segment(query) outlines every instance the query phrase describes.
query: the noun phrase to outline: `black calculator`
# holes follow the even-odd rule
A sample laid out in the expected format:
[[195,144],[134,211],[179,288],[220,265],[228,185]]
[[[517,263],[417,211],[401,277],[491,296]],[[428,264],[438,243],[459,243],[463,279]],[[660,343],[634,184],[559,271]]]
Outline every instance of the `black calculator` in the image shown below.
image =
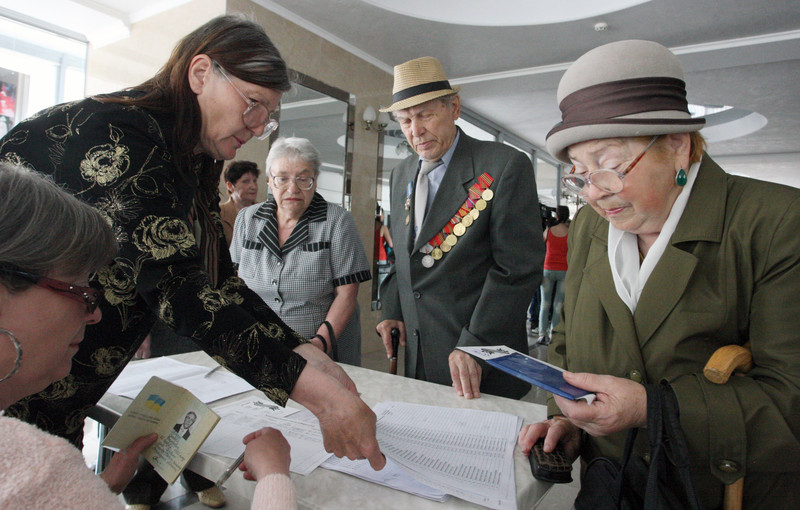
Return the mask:
[[568,483],[572,481],[571,473],[572,471],[572,464],[567,457],[564,450],[563,444],[559,443],[553,451],[549,453],[543,452],[543,444],[544,440],[540,439],[532,448],[530,454],[529,459],[533,476],[538,480],[553,483]]

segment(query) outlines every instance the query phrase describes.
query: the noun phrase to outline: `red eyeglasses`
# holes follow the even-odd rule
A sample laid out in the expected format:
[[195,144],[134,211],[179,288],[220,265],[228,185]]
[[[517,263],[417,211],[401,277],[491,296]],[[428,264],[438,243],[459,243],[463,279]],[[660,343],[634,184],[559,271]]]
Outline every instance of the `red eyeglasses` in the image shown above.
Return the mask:
[[59,293],[74,300],[79,301],[85,305],[87,314],[92,314],[97,309],[102,293],[94,288],[80,286],[59,280],[54,279],[6,267],[1,267],[0,272],[12,275],[28,281],[39,286]]

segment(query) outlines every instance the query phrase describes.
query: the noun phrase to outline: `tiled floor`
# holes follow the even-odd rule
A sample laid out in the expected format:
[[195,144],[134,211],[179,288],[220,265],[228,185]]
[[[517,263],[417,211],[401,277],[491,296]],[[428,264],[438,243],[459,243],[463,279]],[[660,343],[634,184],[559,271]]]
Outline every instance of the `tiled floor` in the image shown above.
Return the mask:
[[[566,484],[555,484],[538,506],[535,510],[555,510],[570,509],[579,489],[579,471],[577,461],[573,469],[573,482]],[[186,491],[177,483],[170,487],[154,510],[200,510],[209,508],[199,503],[196,496]],[[362,348],[362,367],[387,372],[389,371],[389,362],[381,344],[376,341],[365,342]],[[85,444],[84,452],[88,462],[93,464],[97,450],[97,435],[92,426],[87,426],[84,440]],[[228,499],[227,510],[249,510],[250,502],[233,494],[227,494]],[[540,359],[547,360],[547,346],[535,346],[536,337],[532,333],[529,337],[530,354]],[[522,399],[530,402],[544,403],[547,395],[544,391],[534,388]],[[399,370],[402,374],[403,357],[401,351],[398,363]]]

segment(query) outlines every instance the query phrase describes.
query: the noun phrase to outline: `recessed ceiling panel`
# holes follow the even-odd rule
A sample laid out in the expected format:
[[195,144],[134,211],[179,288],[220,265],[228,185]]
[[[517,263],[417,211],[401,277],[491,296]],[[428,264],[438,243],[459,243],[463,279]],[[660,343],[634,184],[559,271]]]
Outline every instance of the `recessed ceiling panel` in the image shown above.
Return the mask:
[[576,0],[557,2],[550,0],[460,0],[456,2],[449,0],[361,0],[375,6],[411,17],[451,24],[481,26],[524,26],[539,25],[572,21],[594,17],[648,2],[650,0]]

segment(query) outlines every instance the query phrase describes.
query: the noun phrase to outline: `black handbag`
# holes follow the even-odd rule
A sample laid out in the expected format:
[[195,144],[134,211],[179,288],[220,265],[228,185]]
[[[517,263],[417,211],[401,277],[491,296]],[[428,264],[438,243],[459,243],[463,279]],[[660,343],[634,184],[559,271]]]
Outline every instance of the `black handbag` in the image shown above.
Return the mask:
[[701,506],[690,474],[688,449],[680,424],[677,400],[668,382],[663,381],[658,384],[645,386],[647,391],[648,421],[647,427],[650,456],[649,464],[639,457],[631,458],[634,444],[638,429],[631,429],[628,434],[621,463],[605,457],[598,457],[589,462],[583,475],[581,489],[575,501],[575,509],[580,510],[681,510],[686,509],[701,510]]

